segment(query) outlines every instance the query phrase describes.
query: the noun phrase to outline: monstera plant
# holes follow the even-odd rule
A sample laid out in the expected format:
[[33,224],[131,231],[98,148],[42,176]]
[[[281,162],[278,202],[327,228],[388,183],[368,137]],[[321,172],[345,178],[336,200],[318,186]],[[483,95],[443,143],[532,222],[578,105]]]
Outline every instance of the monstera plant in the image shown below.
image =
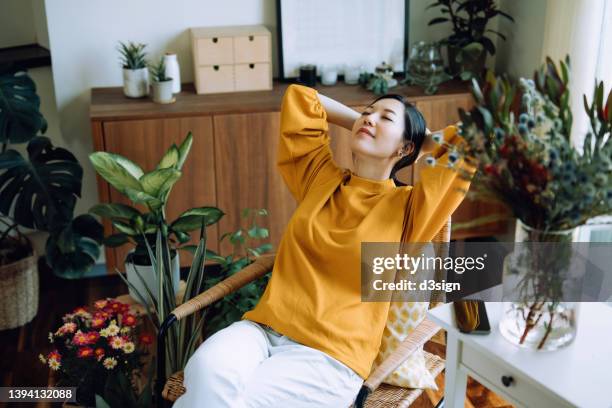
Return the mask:
[[[46,259],[48,264],[57,275],[69,278],[79,277],[93,266],[99,255],[99,247],[102,237],[102,228],[95,218],[87,214],[74,217],[75,205],[81,193],[82,169],[74,155],[65,149],[53,146],[49,138],[41,135],[46,132],[47,122],[39,110],[40,100],[34,83],[26,72],[4,67],[0,72],[0,141],[2,148],[0,155],[0,218],[4,227],[0,237],[1,258],[0,265],[16,261],[21,256],[32,252],[31,244],[19,228],[25,228],[49,232],[46,244]],[[26,157],[11,145],[27,142]]]

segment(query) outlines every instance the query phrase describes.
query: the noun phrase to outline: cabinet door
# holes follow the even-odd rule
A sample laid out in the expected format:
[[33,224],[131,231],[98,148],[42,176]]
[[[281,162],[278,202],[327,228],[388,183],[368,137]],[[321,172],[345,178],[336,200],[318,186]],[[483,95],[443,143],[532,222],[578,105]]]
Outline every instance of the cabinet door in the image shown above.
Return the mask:
[[[427,123],[428,128],[433,131],[441,129],[449,125],[454,124],[459,120],[459,116],[458,111],[460,107],[466,110],[470,109],[473,105],[473,100],[471,95],[467,94],[448,96],[442,99],[435,99],[417,102],[416,106],[423,114]],[[473,201],[469,199],[465,199],[460,205],[452,216],[452,222],[455,223],[465,222],[488,215],[503,213],[505,209],[498,204],[488,203],[480,201]],[[501,234],[505,233],[507,228],[507,222],[503,221],[486,224],[465,230],[454,230],[451,235],[452,239],[459,239]],[[414,164],[414,182],[418,182],[420,170],[425,164],[421,161]]]
[[[268,212],[268,217],[257,217],[258,226],[268,228],[270,235],[270,240],[254,241],[250,246],[255,247],[269,241],[276,252],[286,226],[296,207],[295,202],[276,167],[277,151],[280,128],[280,112],[275,112],[261,113],[220,115],[214,117],[215,141],[215,171],[217,183],[217,205],[227,214],[221,219],[219,233],[233,232],[240,228],[248,228],[247,221],[241,218],[241,211],[246,208],[265,208]],[[224,239],[219,248],[222,255],[226,256],[234,251],[228,239]]]
[[[166,150],[174,143],[179,144],[190,131],[193,135],[193,143],[190,153],[182,170],[183,174],[170,193],[166,211],[167,220],[172,220],[184,211],[192,207],[215,206],[216,200],[215,187],[212,118],[208,117],[191,117],[187,118],[157,119],[132,121],[116,121],[104,123],[104,149],[109,152],[120,154],[136,162],[146,171],[154,169]],[[131,248],[128,244],[114,250],[106,250],[108,270],[114,270],[115,265],[122,270],[125,256]],[[208,242],[207,248],[217,251],[217,226],[212,226],[207,229]],[[133,204],[128,199],[113,188],[106,185],[109,190],[110,202]],[[181,266],[188,266],[193,258],[183,250],[181,254]],[[196,244],[200,232],[192,234],[192,242]],[[111,228],[107,222],[104,229],[108,235]]]

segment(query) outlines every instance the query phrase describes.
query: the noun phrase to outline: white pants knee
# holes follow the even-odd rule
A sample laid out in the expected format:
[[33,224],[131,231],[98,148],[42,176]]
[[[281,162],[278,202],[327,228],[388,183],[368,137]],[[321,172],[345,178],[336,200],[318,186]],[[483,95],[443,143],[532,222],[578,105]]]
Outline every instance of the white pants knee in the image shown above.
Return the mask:
[[302,408],[331,407],[336,408],[349,407],[353,402],[363,382],[362,378],[349,367],[321,351],[302,345],[259,324],[248,320],[241,320],[218,332],[205,341],[189,360],[184,372],[184,384],[187,390],[174,404],[175,408],[197,407],[202,408],[261,408],[287,407]]

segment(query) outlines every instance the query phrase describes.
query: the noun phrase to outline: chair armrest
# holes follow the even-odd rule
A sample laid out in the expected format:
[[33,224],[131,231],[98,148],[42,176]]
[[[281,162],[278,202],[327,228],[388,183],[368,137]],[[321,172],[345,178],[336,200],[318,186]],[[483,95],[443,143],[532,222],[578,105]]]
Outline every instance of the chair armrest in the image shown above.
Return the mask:
[[227,278],[176,308],[172,312],[176,317],[179,320],[208,306],[227,295],[239,289],[247,284],[264,275],[273,269],[275,254],[270,255],[263,255],[256,258],[254,262]]
[[369,375],[364,384],[371,392],[375,390],[381,384],[383,380],[402,364],[409,356],[421,347],[439,331],[441,328],[426,318],[425,318],[406,339],[404,339],[397,349],[388,357]]

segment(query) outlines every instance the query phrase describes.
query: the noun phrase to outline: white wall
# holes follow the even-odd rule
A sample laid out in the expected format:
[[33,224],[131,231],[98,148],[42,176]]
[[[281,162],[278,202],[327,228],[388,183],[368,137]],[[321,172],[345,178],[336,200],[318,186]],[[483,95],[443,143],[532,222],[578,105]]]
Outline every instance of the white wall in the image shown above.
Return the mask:
[[36,43],[36,36],[33,19],[31,2],[27,0],[2,0],[0,11],[0,48]]
[[496,60],[496,71],[501,72],[506,72],[512,77],[532,77],[534,71],[542,61],[544,30],[548,0],[500,0],[500,8],[512,16],[516,22],[513,23],[504,19],[500,19],[499,30],[507,35],[507,41],[498,41],[498,52]]

